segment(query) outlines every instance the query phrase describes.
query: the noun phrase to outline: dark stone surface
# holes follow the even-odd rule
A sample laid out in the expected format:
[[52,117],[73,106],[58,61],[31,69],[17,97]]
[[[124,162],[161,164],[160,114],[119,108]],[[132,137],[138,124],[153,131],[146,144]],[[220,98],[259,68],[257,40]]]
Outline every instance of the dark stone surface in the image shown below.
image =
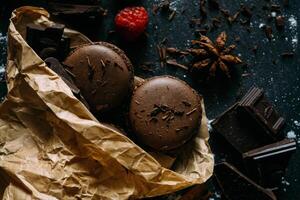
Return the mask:
[[[275,18],[268,17],[272,11],[263,11],[263,5],[272,4],[271,0],[219,0],[221,7],[227,9],[233,14],[237,11],[242,3],[253,9],[250,26],[244,26],[238,21],[246,17],[241,15],[236,23],[229,25],[224,17],[216,10],[209,11],[208,22],[212,17],[221,16],[222,26],[208,33],[208,37],[215,38],[223,29],[229,34],[228,43],[233,43],[236,36],[241,37],[234,54],[240,54],[242,60],[248,64],[247,66],[236,66],[232,72],[232,79],[218,79],[208,82],[199,82],[195,74],[191,74],[181,69],[168,66],[160,68],[158,52],[155,46],[167,37],[166,46],[184,49],[190,45],[189,41],[196,38],[195,31],[198,27],[190,27],[189,19],[200,17],[199,0],[171,0],[173,7],[177,8],[177,13],[172,21],[168,20],[169,12],[160,12],[155,16],[151,14],[152,4],[160,1],[156,0],[148,1],[142,0],[130,1],[138,5],[144,5],[150,13],[150,23],[147,30],[148,36],[136,43],[127,44],[121,41],[117,35],[107,33],[114,29],[113,22],[113,17],[119,9],[127,5],[121,0],[103,1],[103,7],[108,8],[108,15],[95,23],[89,22],[83,23],[76,21],[75,27],[95,41],[102,40],[114,43],[124,49],[135,66],[135,74],[144,77],[166,74],[173,75],[186,81],[204,96],[207,114],[211,120],[229,107],[247,91],[250,87],[254,85],[264,89],[268,98],[273,102],[278,110],[286,118],[286,124],[283,130],[283,135],[292,130],[299,136],[300,126],[300,68],[299,45],[291,39],[297,40],[299,36],[300,2],[296,0],[290,0],[289,7],[284,7],[281,0],[275,0],[272,2],[281,5],[282,14],[285,18],[285,26],[283,31],[278,31],[275,26]],[[297,151],[292,158],[280,188],[279,199],[300,199],[300,171],[300,153]],[[7,30],[9,16],[12,9],[21,5],[45,5],[40,1],[22,1],[2,0],[0,4],[0,30],[4,35]],[[273,37],[271,41],[267,39],[264,30],[260,28],[263,24],[270,25],[273,31]],[[140,65],[145,62],[151,62],[152,73],[144,71]],[[281,58],[281,54],[286,51],[294,51],[296,55],[290,58]],[[1,42],[0,64],[6,63],[3,44]],[[0,94],[5,95],[4,83],[2,84]],[[291,26],[292,19],[298,22],[298,26]],[[252,49],[255,45],[259,46],[255,54]],[[245,27],[250,27],[250,31]]]

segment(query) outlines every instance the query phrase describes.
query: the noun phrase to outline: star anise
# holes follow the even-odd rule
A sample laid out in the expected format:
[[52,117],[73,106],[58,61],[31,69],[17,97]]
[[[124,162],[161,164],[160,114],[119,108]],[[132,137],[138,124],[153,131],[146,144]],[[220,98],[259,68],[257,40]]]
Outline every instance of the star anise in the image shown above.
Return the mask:
[[214,43],[206,36],[202,35],[199,40],[193,40],[191,44],[196,45],[200,46],[197,48],[188,49],[188,52],[192,54],[197,61],[192,64],[192,67],[198,69],[203,69],[209,67],[209,74],[214,77],[218,67],[230,78],[229,68],[230,66],[241,63],[241,59],[237,56],[232,55],[231,53],[237,46],[233,45],[226,46],[227,36],[226,32],[222,32],[217,38]]

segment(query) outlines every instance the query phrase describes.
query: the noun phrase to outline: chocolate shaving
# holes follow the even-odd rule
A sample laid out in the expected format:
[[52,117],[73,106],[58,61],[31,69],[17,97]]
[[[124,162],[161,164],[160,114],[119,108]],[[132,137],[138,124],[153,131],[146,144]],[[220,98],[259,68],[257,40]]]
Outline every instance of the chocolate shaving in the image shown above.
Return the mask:
[[184,111],[174,111],[174,115],[181,116],[184,114]]
[[181,68],[185,70],[186,70],[190,69],[186,66],[178,63],[177,62],[175,59],[170,59],[166,61],[167,64],[173,66]]
[[272,39],[272,31],[273,33],[272,28],[271,26],[265,26],[264,29],[266,37],[270,40]]
[[212,26],[216,28],[220,27],[221,23],[221,21],[220,20],[216,18],[212,18]]
[[159,107],[155,107],[151,112],[150,115],[151,117],[156,116],[161,112],[161,109]]
[[186,101],[182,101],[183,104],[188,107],[191,107],[191,103],[190,103]]
[[225,9],[220,9],[221,13],[227,18],[230,17],[230,11]]
[[118,68],[122,71],[124,71],[124,70],[118,63],[114,63],[114,66]]
[[152,11],[153,15],[156,15],[157,14],[160,7],[158,6],[160,5],[154,4],[152,7]]
[[159,55],[161,68],[162,67],[165,65],[166,59],[166,48],[165,47],[161,47],[158,45],[157,44],[157,48]]
[[197,109],[198,108],[195,108],[185,114],[187,115],[188,116],[194,113]]
[[205,7],[206,1],[207,0],[200,0],[200,13],[202,21],[206,19],[207,17],[207,12]]
[[169,48],[166,48],[166,52],[170,54],[175,54],[184,55],[188,55],[189,53],[185,51],[182,51],[176,48],[171,47],[167,47]]
[[285,58],[292,57],[296,54],[293,52],[283,52],[281,55],[281,57]]
[[74,74],[69,70],[65,68],[65,70],[72,78],[76,78],[76,75]]
[[150,120],[150,122],[156,122],[154,123],[158,122],[158,119],[154,117],[153,116]]
[[87,55],[86,59],[87,57],[88,71],[88,77],[90,81],[93,79],[94,73],[94,67],[91,65],[89,57]]
[[168,18],[169,21],[172,21],[175,16],[176,12],[177,11],[172,11]]
[[276,18],[275,25],[276,23],[276,27],[278,30],[282,30],[284,28],[285,22],[284,17],[282,16],[277,16]]

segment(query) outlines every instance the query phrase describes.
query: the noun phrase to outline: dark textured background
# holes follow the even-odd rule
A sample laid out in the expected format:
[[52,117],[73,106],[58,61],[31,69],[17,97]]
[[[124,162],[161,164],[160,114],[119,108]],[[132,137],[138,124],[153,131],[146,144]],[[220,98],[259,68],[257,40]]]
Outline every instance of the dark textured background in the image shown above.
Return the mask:
[[[282,6],[282,13],[286,19],[285,30],[281,32],[276,30],[273,19],[268,19],[267,14],[272,14],[262,10],[262,5],[266,5],[271,0],[219,0],[221,7],[229,10],[234,14],[239,8],[241,3],[254,8],[250,26],[242,26],[239,22],[229,25],[224,17],[221,17],[222,26],[208,33],[209,37],[214,38],[224,29],[229,35],[228,43],[235,43],[234,38],[238,35],[241,39],[234,54],[239,54],[247,66],[237,66],[232,70],[233,79],[218,79],[208,82],[203,82],[198,79],[196,74],[191,74],[183,70],[168,66],[160,68],[158,53],[156,47],[163,39],[167,38],[166,46],[175,47],[182,49],[189,47],[191,40],[196,38],[195,31],[200,26],[190,27],[190,18],[200,18],[199,5],[199,0],[171,0],[173,8],[178,12],[172,21],[168,20],[169,12],[160,12],[156,15],[151,14],[152,6],[159,0],[145,1],[126,1],[139,5],[144,5],[150,13],[150,23],[147,30],[148,36],[136,43],[127,44],[121,41],[116,34],[106,34],[114,28],[113,17],[119,9],[127,5],[124,0],[103,1],[103,7],[108,9],[108,15],[94,24],[76,22],[73,26],[95,41],[100,40],[109,41],[116,44],[125,50],[135,67],[135,74],[144,77],[150,77],[154,75],[168,74],[176,76],[186,81],[204,96],[208,119],[213,119],[240,98],[251,86],[255,85],[264,89],[267,95],[286,119],[286,125],[283,134],[293,130],[298,136],[300,128],[300,63],[298,39],[300,12],[300,0],[290,0],[289,7],[283,7],[282,0],[272,1]],[[280,199],[292,200],[300,198],[300,160],[300,154],[298,150],[292,158],[280,188]],[[8,19],[12,10],[20,5],[34,5],[41,6],[46,5],[41,1],[24,1],[0,0],[0,31],[5,36],[8,25]],[[273,28],[273,38],[270,42],[266,39],[264,31],[260,28],[260,24],[270,24]],[[0,41],[0,66],[6,62],[5,41],[2,37]],[[292,58],[281,59],[280,54],[285,51],[293,51],[297,54]],[[145,62],[151,62],[152,72],[143,70],[140,66]],[[218,11],[209,11],[208,23],[211,17],[222,16]],[[6,92],[5,83],[1,83],[0,95],[4,96]],[[288,21],[292,17],[298,22],[298,26],[292,26]],[[258,44],[258,49],[255,55],[251,49]],[[250,32],[245,28],[250,27]],[[245,18],[242,15],[239,19]]]

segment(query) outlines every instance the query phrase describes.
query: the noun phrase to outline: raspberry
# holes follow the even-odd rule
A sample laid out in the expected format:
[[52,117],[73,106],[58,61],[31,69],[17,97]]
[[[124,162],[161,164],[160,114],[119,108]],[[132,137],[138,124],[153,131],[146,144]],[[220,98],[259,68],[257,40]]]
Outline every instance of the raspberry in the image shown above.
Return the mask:
[[144,7],[127,7],[119,12],[116,16],[115,19],[115,23],[116,29],[121,35],[121,36],[127,40],[131,41],[137,39],[145,30],[147,26],[148,22],[148,14]]

